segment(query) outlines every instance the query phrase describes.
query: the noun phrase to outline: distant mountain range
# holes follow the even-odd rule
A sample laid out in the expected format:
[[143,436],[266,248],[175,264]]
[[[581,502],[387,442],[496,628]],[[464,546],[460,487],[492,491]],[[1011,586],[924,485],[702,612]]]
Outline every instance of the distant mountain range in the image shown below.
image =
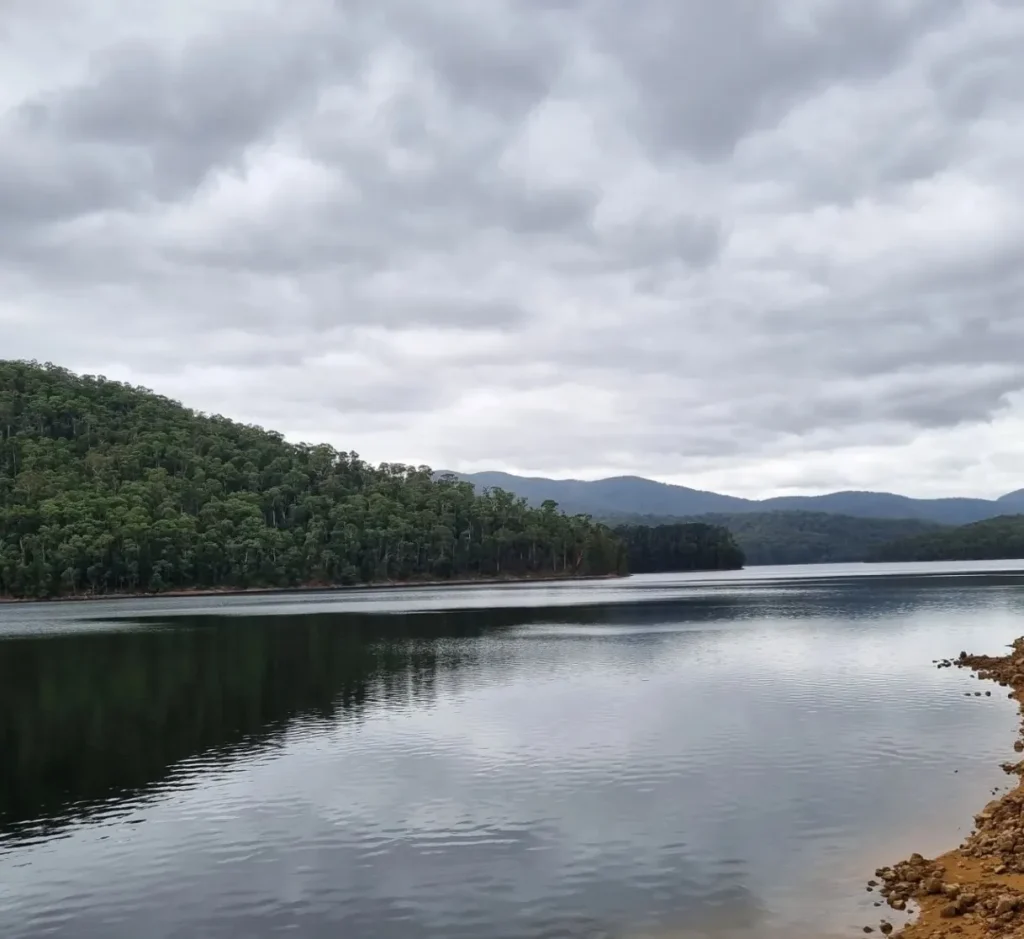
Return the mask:
[[689,518],[714,514],[727,514],[801,511],[878,519],[914,519],[949,525],[960,525],[1009,514],[1024,513],[1024,488],[992,500],[969,498],[917,499],[886,492],[849,491],[813,496],[788,496],[753,500],[659,482],[641,477],[625,476],[590,481],[524,477],[500,472],[452,473],[478,487],[500,487],[537,504],[552,498],[567,513],[584,513],[603,519],[649,516],[661,518]]

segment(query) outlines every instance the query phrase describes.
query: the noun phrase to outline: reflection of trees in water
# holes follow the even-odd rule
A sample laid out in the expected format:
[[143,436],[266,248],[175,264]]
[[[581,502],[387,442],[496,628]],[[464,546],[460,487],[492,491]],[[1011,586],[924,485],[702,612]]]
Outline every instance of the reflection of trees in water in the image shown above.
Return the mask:
[[[957,601],[975,586],[994,587],[991,602],[1018,608],[1024,601],[1005,588],[1020,584],[1020,576],[992,575],[978,578],[875,578],[721,587],[674,600],[656,596],[619,604],[465,610],[380,615],[327,613],[279,616],[181,616],[147,620],[145,629],[9,639],[0,645],[0,830],[35,820],[57,822],[88,811],[103,801],[143,790],[166,779],[175,765],[191,757],[222,759],[272,742],[298,717],[359,719],[369,709],[432,702],[442,673],[456,680],[460,667],[477,665],[480,648],[468,640],[510,629],[546,624],[648,628],[674,624],[824,616],[882,617],[966,603],[979,608],[978,597]],[[487,669],[529,665],[513,654],[487,657]]]
[[64,821],[67,814],[82,814],[106,799],[127,795],[165,779],[176,763],[199,754],[213,760],[268,744],[299,716],[333,719],[343,715],[357,719],[369,707],[431,700],[435,692],[437,672],[462,665],[471,649],[465,642],[429,642],[431,631],[464,639],[480,632],[463,623],[449,629],[442,620],[414,631],[405,617],[291,616],[247,618],[180,618],[142,630],[69,634],[47,638],[18,638],[0,642],[0,826],[7,828],[33,820]]

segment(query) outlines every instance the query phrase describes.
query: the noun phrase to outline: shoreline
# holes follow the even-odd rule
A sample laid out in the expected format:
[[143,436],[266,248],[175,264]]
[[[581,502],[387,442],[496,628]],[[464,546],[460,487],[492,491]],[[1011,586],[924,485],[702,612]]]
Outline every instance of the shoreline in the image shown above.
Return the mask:
[[116,592],[95,594],[61,595],[49,597],[0,597],[0,604],[27,604],[73,602],[116,601],[159,598],[220,597],[258,595],[287,595],[313,593],[341,593],[377,590],[396,590],[406,588],[512,585],[534,583],[581,582],[627,578],[628,574],[609,573],[586,575],[554,575],[465,578],[383,581],[345,585],[335,584],[310,584],[293,587],[205,588],[183,588],[154,592]]
[[[879,925],[865,926],[864,933],[879,933],[905,939],[973,939],[995,936],[1024,937],[1024,758],[1024,724],[1013,746],[1018,761],[1002,763],[1003,771],[1018,778],[1018,784],[1000,797],[989,802],[974,818],[974,828],[959,846],[931,860],[915,854],[903,862],[876,870],[876,879],[868,882],[869,891],[877,889],[886,904],[901,915],[916,908],[916,918],[898,930],[884,918]],[[1010,690],[1008,696],[1017,701],[1024,718],[1024,636],[1015,640],[1004,656],[970,655],[963,651],[958,658],[936,662],[938,668],[956,667],[970,669],[980,681],[990,681]],[[973,696],[990,695],[998,692],[988,690],[965,693]]]

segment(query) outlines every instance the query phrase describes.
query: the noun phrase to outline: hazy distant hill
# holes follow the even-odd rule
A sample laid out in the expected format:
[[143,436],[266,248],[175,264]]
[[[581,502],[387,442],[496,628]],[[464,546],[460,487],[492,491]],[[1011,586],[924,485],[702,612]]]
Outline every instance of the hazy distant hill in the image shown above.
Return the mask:
[[559,480],[540,477],[522,477],[500,472],[482,472],[473,474],[452,474],[472,483],[478,488],[501,488],[521,496],[538,505],[546,499],[554,499],[565,512],[572,513],[580,512],[602,517],[621,515],[685,516],[718,512],[743,511],[746,506],[757,506],[745,499],[671,485],[639,477],[624,476],[593,481]]
[[714,513],[737,513],[776,511],[801,511],[880,519],[917,519],[949,525],[959,525],[1024,510],[1024,489],[1009,493],[996,500],[966,498],[916,499],[890,493],[864,492],[840,492],[816,496],[791,496],[760,500],[752,500],[663,483],[639,477],[627,476],[591,481],[549,479],[541,477],[523,477],[497,472],[483,472],[472,474],[454,474],[481,487],[501,487],[538,504],[546,499],[553,499],[568,513],[581,512],[604,518],[644,515],[666,518],[687,518]]

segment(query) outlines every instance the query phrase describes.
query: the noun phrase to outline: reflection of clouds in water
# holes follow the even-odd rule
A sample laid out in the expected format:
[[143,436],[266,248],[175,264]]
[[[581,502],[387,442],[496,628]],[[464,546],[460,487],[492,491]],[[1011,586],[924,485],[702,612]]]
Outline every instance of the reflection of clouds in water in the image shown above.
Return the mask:
[[[471,787],[485,814],[498,806],[528,818],[557,806],[558,843],[582,850],[634,839],[632,864],[682,830],[695,855],[734,852],[751,859],[756,871],[804,878],[804,866],[836,861],[854,840],[900,825],[920,810],[920,787],[927,784],[940,806],[962,805],[968,775],[921,781],[922,768],[945,769],[946,757],[935,741],[979,739],[979,718],[993,729],[993,749],[972,772],[997,774],[998,747],[1012,740],[1012,709],[1006,704],[980,711],[959,697],[968,676],[955,671],[934,672],[921,654],[923,641],[956,646],[971,627],[949,620],[928,626],[918,622],[863,634],[831,621],[813,625],[813,632],[762,633],[658,636],[659,655],[653,668],[648,648],[634,643],[522,643],[515,666],[490,684],[474,688],[471,708],[449,700],[429,716],[413,713],[398,723],[383,718],[393,742],[415,765],[426,762],[409,777],[475,778]],[[397,791],[375,785],[363,818],[392,812],[416,799],[415,786],[396,781]],[[872,668],[878,644],[917,649],[917,655],[898,662],[888,672]],[[816,644],[832,635],[831,655],[815,650]],[[939,818],[937,829],[948,829],[955,819]],[[788,846],[786,857],[773,856],[780,842]],[[368,765],[368,786],[381,775]],[[479,667],[487,671],[488,652],[482,652]],[[580,670],[562,674],[567,660]],[[994,637],[992,626],[984,627],[987,642]]]
[[[994,650],[1019,632],[1007,592],[871,586],[859,588],[613,606],[464,612],[386,617],[294,616],[276,631],[267,619],[189,620],[197,646],[179,646],[180,636],[93,636],[94,659],[72,656],[73,675],[93,669],[97,704],[111,687],[112,652],[132,650],[158,674],[190,673],[191,658],[215,675],[200,706],[190,697],[180,714],[217,710],[243,666],[267,680],[237,687],[240,715],[258,704],[256,730],[273,718],[286,727],[274,752],[257,759],[241,754],[232,771],[215,775],[208,763],[180,764],[181,785],[138,810],[146,825],[110,828],[120,846],[92,825],[77,826],[67,838],[20,853],[33,864],[4,880],[13,913],[51,904],[59,880],[92,897],[74,935],[105,936],[103,918],[114,906],[154,925],[153,935],[180,935],[188,920],[216,938],[295,925],[302,935],[492,937],[518,936],[775,938],[825,917],[825,926],[874,920],[862,882],[877,865],[921,847],[911,836],[926,826],[952,845],[959,816],[977,808],[985,774],[994,774],[1013,738],[1013,707],[1004,699],[963,700],[966,673],[934,669],[928,660],[967,648]],[[963,756],[960,775],[950,773],[949,751]],[[851,851],[866,862],[855,871]],[[167,654],[181,652],[175,671]]]
[[[574,865],[551,853],[551,832],[493,828],[439,839],[398,837],[377,845],[327,841],[302,817],[293,818],[295,840],[283,844],[280,830],[252,831],[249,845],[235,845],[235,854],[211,863],[208,840],[191,825],[166,824],[175,820],[156,811],[152,820],[163,843],[164,867],[137,877],[127,850],[119,855],[121,871],[112,868],[100,845],[93,842],[78,860],[95,864],[78,883],[95,882],[88,901],[72,913],[56,910],[46,918],[50,927],[72,926],[78,939],[96,939],[110,935],[109,909],[95,899],[116,889],[118,913],[130,921],[146,915],[149,936],[179,935],[182,909],[203,926],[203,936],[269,935],[287,927],[310,939],[343,935],[348,939],[403,939],[411,935],[433,935],[465,939],[516,939],[520,937],[621,935],[641,926],[655,931],[682,922],[693,928],[755,928],[766,910],[746,884],[748,874],[741,862],[701,865],[680,849],[663,854],[657,867],[631,865],[626,857]],[[14,914],[43,907],[44,886],[30,876],[8,909]],[[239,820],[259,825],[253,811],[240,813]]]
[[[377,867],[367,872],[363,896],[373,898],[374,903],[386,903],[389,896],[411,897],[406,909],[420,928],[447,929],[448,934],[500,936],[592,936],[596,931],[607,934],[644,925],[655,929],[680,920],[694,926],[711,924],[752,927],[762,919],[765,909],[746,884],[747,873],[742,864],[701,865],[681,851],[663,853],[657,865],[630,865],[627,859],[595,859],[595,863],[575,863],[527,839],[462,847],[438,865],[438,878],[428,886],[423,883],[421,846],[408,840],[393,846]],[[511,927],[507,933],[486,924],[506,921]],[[553,840],[545,835],[541,843],[551,848]],[[377,930],[366,935],[391,935]],[[453,921],[453,908],[461,911]]]

